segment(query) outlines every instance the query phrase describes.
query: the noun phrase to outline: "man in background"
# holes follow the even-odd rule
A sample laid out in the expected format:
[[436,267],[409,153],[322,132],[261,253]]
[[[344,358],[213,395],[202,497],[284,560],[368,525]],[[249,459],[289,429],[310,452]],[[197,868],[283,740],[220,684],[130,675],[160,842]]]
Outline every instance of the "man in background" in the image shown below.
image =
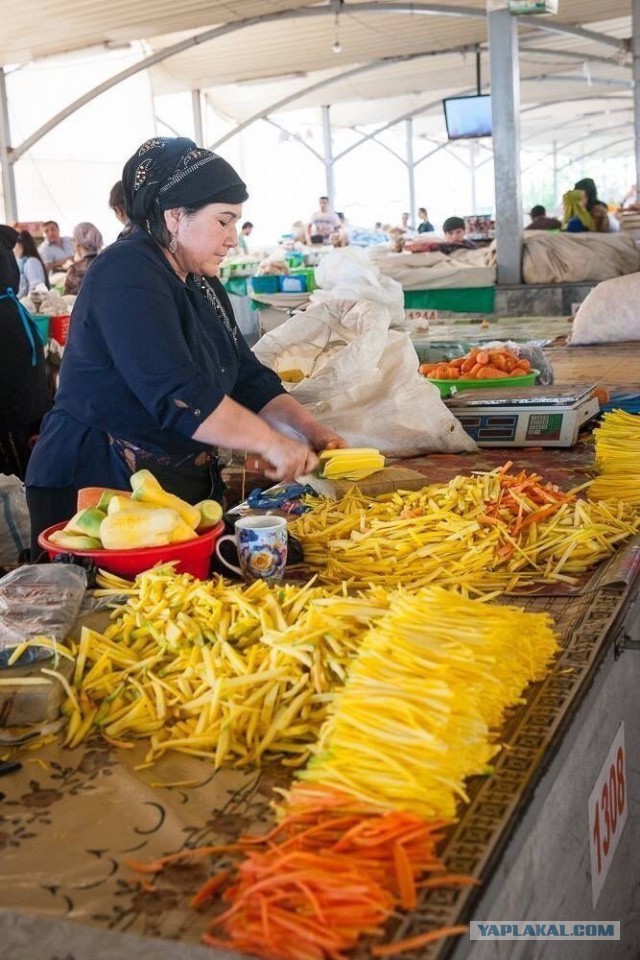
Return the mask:
[[434,232],[434,227],[428,218],[428,213],[426,208],[422,207],[418,209],[419,224],[417,229],[419,233]]
[[443,224],[443,231],[446,243],[451,245],[452,249],[459,248],[476,249],[476,244],[472,241],[465,238],[465,222],[463,218],[457,216],[453,216],[446,219]]
[[341,228],[341,221],[337,214],[332,210],[328,196],[321,196],[319,199],[319,210],[313,213],[307,226],[306,237],[307,244],[318,244],[329,243],[332,234]]
[[541,205],[534,205],[531,209],[529,213],[531,220],[530,224],[524,229],[529,230],[559,230],[563,227],[560,220],[556,218],[547,216],[547,212],[545,207]]
[[38,252],[43,262],[49,271],[59,269],[74,256],[74,249],[71,237],[62,237],[57,222],[51,220],[44,223],[43,228],[44,241],[38,246]]
[[249,253],[249,244],[248,239],[253,230],[254,224],[249,221],[245,221],[242,225],[240,230],[238,233],[238,241],[237,246],[239,254],[248,255]]

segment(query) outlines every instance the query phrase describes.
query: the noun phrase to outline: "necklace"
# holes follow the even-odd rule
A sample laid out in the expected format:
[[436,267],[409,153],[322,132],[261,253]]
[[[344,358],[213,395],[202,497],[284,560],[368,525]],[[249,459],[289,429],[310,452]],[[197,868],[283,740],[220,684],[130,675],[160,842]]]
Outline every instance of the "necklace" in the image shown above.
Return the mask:
[[238,332],[236,326],[231,321],[222,303],[216,293],[211,283],[203,276],[199,276],[193,275],[194,282],[209,304],[214,310],[219,319],[222,323],[232,342],[236,353],[239,353],[238,342]]

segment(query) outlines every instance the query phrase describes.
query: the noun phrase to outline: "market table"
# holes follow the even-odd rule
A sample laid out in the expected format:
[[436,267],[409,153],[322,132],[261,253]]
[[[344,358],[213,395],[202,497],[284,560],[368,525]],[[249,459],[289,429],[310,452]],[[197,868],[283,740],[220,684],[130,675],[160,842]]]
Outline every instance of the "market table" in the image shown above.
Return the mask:
[[[182,960],[239,956],[197,945],[208,920],[188,907],[190,897],[207,876],[204,865],[166,869],[152,892],[126,863],[131,858],[142,862],[184,848],[231,841],[244,832],[260,832],[269,822],[273,787],[287,784],[290,774],[273,763],[260,771],[212,770],[208,763],[179,755],[167,756],[150,768],[138,769],[144,749],[120,750],[96,740],[70,752],[54,744],[21,755],[23,769],[1,780],[4,819],[0,835],[4,848],[0,895],[5,910],[0,955],[15,960],[110,960],[117,957]],[[620,722],[624,720],[628,734],[627,787],[632,799],[640,794],[640,755],[632,733],[640,723],[637,651],[623,652],[625,637],[638,638],[636,600],[639,551],[635,543],[579,592],[521,598],[514,601],[532,610],[548,610],[555,620],[563,652],[545,680],[531,687],[521,707],[511,711],[493,776],[469,781],[471,802],[449,835],[443,855],[450,869],[481,877],[482,887],[441,891],[422,898],[416,911],[398,923],[398,936],[414,935],[430,925],[477,919],[621,919],[624,940],[607,946],[607,957],[632,957],[629,944],[640,942],[640,918],[632,911],[638,864],[628,853],[640,844],[638,807],[631,805],[624,833],[595,912],[591,909],[587,800]],[[519,468],[534,470],[565,487],[583,482],[591,470],[592,446],[585,440],[573,449],[512,451]],[[483,450],[472,456],[435,455],[405,462],[433,482],[470,469],[489,469],[505,461],[505,450]],[[528,943],[511,944],[512,953],[497,953],[495,945],[460,940],[443,942],[419,957],[440,958],[533,957]],[[580,960],[600,960],[602,947],[598,942],[582,944]],[[546,945],[545,957],[564,960],[563,944]]]

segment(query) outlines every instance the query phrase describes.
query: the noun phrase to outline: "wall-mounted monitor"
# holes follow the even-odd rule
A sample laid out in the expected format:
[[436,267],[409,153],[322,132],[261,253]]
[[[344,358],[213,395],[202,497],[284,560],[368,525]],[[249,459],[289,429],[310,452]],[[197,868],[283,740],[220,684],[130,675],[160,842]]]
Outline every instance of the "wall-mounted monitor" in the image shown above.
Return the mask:
[[487,94],[473,96],[451,97],[443,100],[443,104],[448,136],[449,140],[486,137],[492,135],[491,95]]
[[509,0],[509,10],[511,14],[519,15],[542,14],[557,14],[558,10],[558,0]]

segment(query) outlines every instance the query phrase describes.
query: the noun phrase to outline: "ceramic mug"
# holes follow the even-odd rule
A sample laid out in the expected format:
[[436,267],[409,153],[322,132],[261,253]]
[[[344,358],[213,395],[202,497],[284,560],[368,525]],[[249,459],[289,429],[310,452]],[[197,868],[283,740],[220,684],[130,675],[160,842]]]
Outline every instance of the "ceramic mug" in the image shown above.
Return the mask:
[[[256,516],[252,515],[240,518],[235,522],[235,535],[226,535],[218,539],[215,546],[216,554],[221,563],[228,568],[248,580],[264,580],[270,583],[280,582],[283,578],[287,557],[287,518],[276,516]],[[235,542],[238,554],[239,566],[232,564],[220,554],[220,545],[226,541]]]

